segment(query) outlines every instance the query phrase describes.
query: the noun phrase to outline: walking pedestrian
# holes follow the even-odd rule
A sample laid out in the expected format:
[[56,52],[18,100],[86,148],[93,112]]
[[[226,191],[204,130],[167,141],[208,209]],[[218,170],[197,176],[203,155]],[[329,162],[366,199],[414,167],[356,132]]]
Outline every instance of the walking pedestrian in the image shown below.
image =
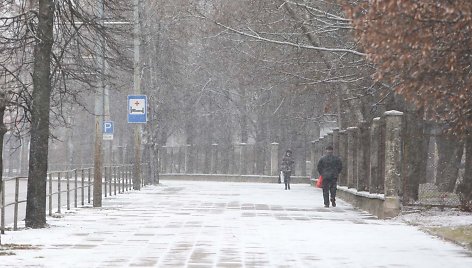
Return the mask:
[[[323,178],[322,185],[324,204],[325,207],[329,207],[329,201],[331,201],[331,205],[336,208],[336,197],[337,181],[339,173],[342,171],[342,162],[340,158],[333,155],[333,146],[326,146],[326,154],[319,161],[317,165],[317,169],[319,173]],[[329,198],[331,194],[331,199]]]
[[285,186],[285,190],[290,190],[290,182],[291,178],[290,178],[292,170],[294,170],[294,162],[291,150],[288,150],[286,151],[281,163],[281,170],[283,174],[284,182]]

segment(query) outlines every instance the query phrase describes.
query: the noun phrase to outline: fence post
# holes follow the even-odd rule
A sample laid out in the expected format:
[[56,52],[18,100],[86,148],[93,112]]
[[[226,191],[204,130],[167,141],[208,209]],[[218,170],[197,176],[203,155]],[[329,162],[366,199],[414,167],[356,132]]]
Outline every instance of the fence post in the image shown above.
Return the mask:
[[[113,167],[111,166],[109,167],[108,168],[108,178],[109,192],[109,196],[112,196],[112,189],[113,173]],[[144,182],[144,180],[141,180],[141,182]]]
[[349,169],[347,158],[348,160],[348,143],[347,132],[346,130],[343,130],[339,131],[339,156],[342,162],[342,170],[338,178],[338,184],[342,186],[348,185],[347,184],[347,179],[348,175],[347,173],[348,167]]
[[380,118],[378,117],[373,119],[372,124],[370,131],[370,153],[369,176],[369,193],[379,193],[379,186],[378,188],[380,178],[379,169],[379,161],[380,139]]
[[271,175],[273,176],[277,176],[279,173],[279,157],[278,153],[279,149],[279,143],[273,142],[275,143],[271,143]]
[[5,183],[3,179],[1,178],[0,177],[1,183],[1,204],[1,234],[4,234],[5,232]]
[[91,201],[91,174],[92,168],[89,168],[88,171],[88,202],[90,205]]
[[333,146],[333,132],[329,132],[328,134],[327,132],[326,139],[326,144],[324,148],[322,149],[326,149],[327,146]]
[[173,173],[176,171],[174,170],[175,164],[174,147],[172,146],[170,147],[168,147],[167,150],[168,151],[167,153],[169,161],[168,162],[168,173]]
[[358,164],[357,175],[358,179],[357,190],[360,191],[369,191],[368,180],[369,169],[370,155],[370,145],[369,132],[370,130],[367,122],[361,122],[359,127],[358,144],[358,155],[357,153]]
[[339,157],[340,156],[339,147],[339,134],[340,130],[337,128],[335,129],[333,129],[333,133],[332,137],[333,141],[332,140],[333,148],[333,154]]
[[325,149],[328,143],[328,139],[327,135],[323,135],[325,136],[320,137],[319,142],[318,151],[319,155],[319,159],[323,157],[325,154]]
[[211,147],[212,148],[211,153],[211,174],[217,174],[218,172],[218,144],[212,144]]
[[83,184],[85,184],[85,180],[84,175],[85,177],[85,172],[83,168],[81,170],[81,204],[82,206],[86,205],[84,204],[84,200],[85,188],[84,190],[85,185]]
[[117,180],[118,188],[118,193],[121,193],[121,180],[123,176],[122,173],[123,173],[122,170],[122,166],[119,166],[118,169],[118,177],[117,175],[118,182]]
[[247,144],[245,143],[240,143],[239,145],[240,149],[239,162],[240,163],[239,170],[239,174],[243,175],[247,174],[247,157],[248,159],[247,150]]
[[348,161],[348,166],[347,175],[348,173],[347,184],[348,188],[353,188],[357,186],[357,178],[358,180],[357,173],[357,164],[358,136],[358,128],[356,127],[350,127],[347,129],[348,133],[348,156],[347,163]]
[[53,199],[53,195],[52,190],[53,189],[52,182],[52,175],[50,172],[48,175],[49,183],[48,187],[49,193],[48,201],[49,201],[48,211],[49,216],[52,216],[52,208],[53,202],[52,204]]
[[67,210],[70,210],[70,180],[69,171],[67,171],[66,174],[66,187],[67,191],[66,198],[67,206]]
[[104,197],[107,197],[107,168],[106,166],[104,167],[103,168],[104,184]]
[[159,151],[160,163],[161,163],[160,168],[161,166],[161,173],[168,173],[167,168],[167,147],[162,145]]
[[114,194],[116,197],[117,191],[117,167],[115,167],[117,166],[113,167],[113,176],[114,190]]
[[77,169],[74,169],[74,175],[75,179],[74,184],[75,184],[74,193],[74,207],[77,208],[78,206],[78,194],[77,190],[78,186],[78,173]]
[[130,168],[131,167],[127,166],[126,171],[126,191],[129,191],[129,187],[131,174],[129,173],[131,173]]
[[123,166],[122,169],[122,177],[121,184],[122,192],[123,194],[126,190],[127,185],[126,187],[127,181],[126,183],[127,177],[127,166]]
[[311,141],[310,152],[311,150],[311,178],[316,178],[317,172],[316,168],[317,164],[316,148],[317,144],[317,140],[313,141]]
[[18,216],[18,211],[19,187],[19,177],[16,177],[15,180],[15,197],[14,214],[14,229],[16,232],[17,228]]
[[58,202],[57,207],[58,205],[58,209],[57,213],[61,214],[61,172],[56,173],[58,174]]
[[384,113],[385,119],[386,134],[385,139],[385,170],[384,193],[385,197],[384,206],[384,217],[388,218],[396,216],[400,213],[400,197],[399,195],[401,187],[401,160],[402,154],[401,150],[402,146],[402,123],[403,113],[396,111],[388,111]]

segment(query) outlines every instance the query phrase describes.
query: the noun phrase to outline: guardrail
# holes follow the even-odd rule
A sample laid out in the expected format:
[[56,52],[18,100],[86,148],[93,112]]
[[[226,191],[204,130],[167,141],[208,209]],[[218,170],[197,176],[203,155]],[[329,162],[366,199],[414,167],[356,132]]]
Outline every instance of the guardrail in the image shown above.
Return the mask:
[[[66,200],[66,209],[71,210],[71,201],[76,209],[80,200],[81,206],[85,206],[85,200],[89,205],[92,201],[93,193],[93,188],[94,168],[88,168],[76,169],[64,171],[55,171],[47,173],[47,211],[49,216],[53,216],[53,207],[57,207],[57,213],[61,213],[62,203],[64,197]],[[3,235],[5,231],[5,222],[6,208],[13,206],[13,230],[18,230],[19,205],[26,202],[26,196],[20,200],[20,193],[26,194],[26,186],[22,193],[19,185],[21,181],[26,181],[27,177],[17,177],[1,179],[0,216],[0,230]],[[104,167],[102,182],[102,192],[105,197],[116,195],[133,189],[132,179],[133,165],[119,165],[115,166],[108,166]],[[6,192],[6,183],[12,181],[15,183],[13,201],[5,204]],[[145,186],[145,179],[140,183]],[[73,199],[70,197],[73,192]],[[61,188],[65,186],[65,191]],[[70,187],[73,183],[73,188]],[[148,164],[141,164],[144,166]]]

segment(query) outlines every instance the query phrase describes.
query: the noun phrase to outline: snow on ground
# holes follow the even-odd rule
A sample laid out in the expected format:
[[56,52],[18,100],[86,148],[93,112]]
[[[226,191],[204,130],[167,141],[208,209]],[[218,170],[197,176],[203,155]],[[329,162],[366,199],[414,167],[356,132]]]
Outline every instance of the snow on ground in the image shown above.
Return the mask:
[[[147,187],[138,192],[132,192],[105,199],[102,208],[80,208],[72,211],[61,218],[47,218],[51,228],[10,232],[2,236],[2,243],[27,244],[35,245],[37,249],[11,251],[17,255],[0,256],[0,267],[187,267],[396,267],[460,268],[472,267],[472,258],[469,252],[461,247],[427,234],[402,222],[410,214],[394,220],[379,220],[367,213],[361,212],[340,200],[337,208],[323,208],[321,190],[305,185],[293,185],[291,191],[284,191],[282,185],[271,184],[165,181],[159,186]],[[459,219],[466,221],[470,219],[465,215],[461,215]]]
[[432,208],[425,210],[415,210],[411,209],[402,215],[399,216],[395,219],[398,221],[403,221],[412,224],[427,227],[454,227],[461,226],[472,225],[472,213],[468,212],[463,212],[457,209],[447,208],[443,209],[437,208]]

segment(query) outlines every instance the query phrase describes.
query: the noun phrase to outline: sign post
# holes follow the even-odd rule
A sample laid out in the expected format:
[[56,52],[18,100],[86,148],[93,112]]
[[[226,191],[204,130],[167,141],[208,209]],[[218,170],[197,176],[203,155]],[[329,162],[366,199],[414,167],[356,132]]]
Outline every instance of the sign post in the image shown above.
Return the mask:
[[[135,138],[134,141],[135,151],[135,155],[133,171],[133,189],[138,190],[142,189],[141,188],[141,134],[142,136],[141,124],[147,124],[147,96],[143,95],[128,95],[127,107],[128,111],[128,123],[132,123],[135,124],[135,129],[134,134]],[[139,93],[139,90],[134,91]],[[139,82],[138,80],[134,82]]]

